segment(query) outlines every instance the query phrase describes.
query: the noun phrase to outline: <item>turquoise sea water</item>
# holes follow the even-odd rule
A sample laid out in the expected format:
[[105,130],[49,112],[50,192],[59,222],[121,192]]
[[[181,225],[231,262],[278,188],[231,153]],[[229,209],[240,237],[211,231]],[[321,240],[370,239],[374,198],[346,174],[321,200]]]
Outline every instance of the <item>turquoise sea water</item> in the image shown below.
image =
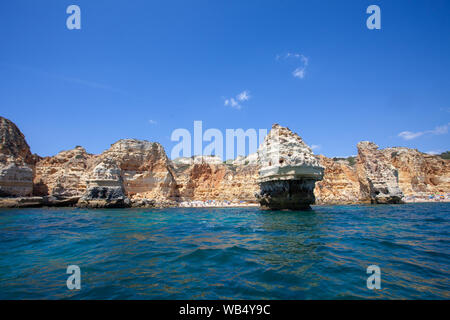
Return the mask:
[[[364,298],[405,299],[450,299],[450,203],[416,204],[368,206],[315,206],[312,211],[302,212],[262,211],[256,208],[198,209],[128,209],[90,210],[70,208],[0,210],[0,299],[306,299],[359,299]],[[66,267],[74,264],[81,268],[81,291],[69,291],[66,285]],[[368,290],[366,268],[373,263],[381,268],[381,290]]]

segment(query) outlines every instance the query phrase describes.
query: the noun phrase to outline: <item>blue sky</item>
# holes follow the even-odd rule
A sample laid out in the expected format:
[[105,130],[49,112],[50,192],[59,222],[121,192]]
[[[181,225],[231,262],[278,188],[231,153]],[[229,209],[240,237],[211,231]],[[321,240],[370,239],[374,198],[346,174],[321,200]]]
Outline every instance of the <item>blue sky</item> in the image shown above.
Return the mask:
[[[308,144],[317,146],[314,152],[332,156],[356,155],[356,144],[363,140],[373,141],[382,147],[407,146],[424,152],[449,150],[450,96],[450,1],[248,1],[105,1],[59,0],[27,1],[19,0],[0,2],[0,114],[16,123],[25,135],[33,152],[46,156],[82,144],[90,153],[100,153],[120,138],[136,138],[160,142],[168,153],[176,143],[170,141],[171,132],[178,127],[193,130],[193,120],[202,120],[204,129],[217,128],[225,132],[226,128],[270,128],[274,122],[287,126],[302,136]],[[373,3],[381,7],[381,30],[367,30],[365,9]],[[81,30],[68,30],[66,9],[71,3],[81,7]]]

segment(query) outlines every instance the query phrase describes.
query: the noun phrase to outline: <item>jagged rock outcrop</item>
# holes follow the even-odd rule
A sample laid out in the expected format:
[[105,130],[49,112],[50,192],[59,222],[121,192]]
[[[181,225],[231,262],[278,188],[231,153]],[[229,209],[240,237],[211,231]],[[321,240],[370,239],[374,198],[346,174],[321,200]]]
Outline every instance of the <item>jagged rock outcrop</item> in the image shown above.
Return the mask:
[[78,146],[71,150],[63,151],[52,157],[46,157],[37,162],[35,167],[34,186],[34,195],[39,196],[52,196],[58,198],[62,198],[81,197],[86,190],[88,174],[88,170],[96,156],[86,152],[83,147]]
[[114,159],[120,168],[126,194],[131,198],[168,199],[173,199],[177,197],[176,182],[172,165],[165,152],[164,148],[158,143],[151,142],[133,139],[124,139],[114,144],[104,155],[104,157]]
[[130,206],[130,199],[125,194],[121,172],[119,165],[113,158],[104,157],[94,168],[88,177],[87,182],[87,189],[77,204],[81,207],[103,208],[102,207],[108,208],[125,207]]
[[425,199],[432,195],[436,194],[441,195],[450,192],[450,160],[441,158],[441,157],[422,153],[417,150],[407,148],[398,147],[394,148],[387,148],[382,150],[385,156],[398,171],[398,184],[406,199],[404,200],[413,200],[410,198]]
[[322,155],[317,156],[321,166],[324,167],[324,171],[323,180],[317,182],[314,191],[317,204],[352,204],[361,202],[360,183],[356,171],[355,166],[350,165],[347,161],[339,160],[341,161],[335,161]]
[[274,124],[270,132],[265,138],[264,142],[258,150],[258,156],[261,166],[259,173],[259,180],[260,190],[258,197],[263,208],[276,209],[307,209],[315,202],[314,189],[316,181],[321,180],[323,176],[323,169],[315,157],[310,147],[306,145],[300,137],[287,128]]
[[31,196],[33,189],[33,172],[34,164],[39,157],[31,154],[30,149],[22,133],[13,122],[0,116],[0,197],[13,196]]
[[358,154],[356,168],[360,183],[361,197],[363,199],[369,199],[373,203],[400,203],[403,196],[403,194],[399,187],[398,180],[398,171],[390,162],[390,160],[383,151],[379,150],[377,145],[371,142],[364,141],[357,144]]
[[37,160],[37,156],[31,154],[29,145],[27,143],[23,134],[13,122],[5,118],[0,116],[0,164],[5,164],[14,163],[17,165],[34,165],[35,161]]
[[177,187],[179,194],[179,200],[184,201],[199,200],[203,201],[210,200],[246,201],[251,202],[256,202],[255,193],[260,190],[257,181],[259,166],[254,164],[238,166],[231,164],[215,164],[205,162],[190,165],[182,164],[174,164],[177,180]]
[[[396,203],[401,196],[401,201],[410,202],[419,201],[428,201],[432,197],[449,195],[450,189],[450,160],[444,159],[438,156],[426,154],[414,149],[399,147],[380,149],[373,143],[365,142],[360,145],[363,152],[357,158],[357,164],[353,165],[343,160],[335,160],[319,155],[320,162],[325,168],[323,180],[317,183],[315,189],[316,203],[321,204],[366,203]],[[370,185],[368,177],[378,176],[379,183]],[[394,193],[394,199],[389,199],[389,192]],[[376,194],[376,187],[384,191]],[[372,168],[367,171],[365,166]],[[385,188],[384,183],[390,184]],[[394,178],[397,174],[398,179]]]
[[33,171],[30,167],[25,165],[19,166],[14,163],[10,163],[4,166],[0,166],[0,197],[13,196],[31,196],[33,191]]
[[139,203],[146,203],[139,200],[146,199],[151,199],[157,201],[174,201],[178,196],[173,168],[163,148],[160,144],[136,139],[123,139],[115,143],[107,150],[95,159],[95,166],[86,179],[87,185],[87,191],[80,200],[80,206],[109,207],[130,206],[135,199]]

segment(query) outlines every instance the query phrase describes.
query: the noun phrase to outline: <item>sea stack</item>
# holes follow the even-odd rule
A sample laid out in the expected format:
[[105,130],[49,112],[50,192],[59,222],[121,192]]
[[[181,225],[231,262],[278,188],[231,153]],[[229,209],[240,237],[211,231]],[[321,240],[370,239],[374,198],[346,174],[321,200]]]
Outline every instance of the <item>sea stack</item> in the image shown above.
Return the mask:
[[[391,163],[390,157],[392,157],[392,154],[388,156],[385,152],[378,150],[378,145],[368,141],[363,141],[357,144],[358,151],[357,164],[357,171],[360,177],[360,183],[362,192],[369,198],[371,203],[376,204],[391,204],[402,203],[403,194],[399,187],[398,171]],[[395,150],[393,153],[395,158]]]
[[315,203],[314,189],[316,181],[322,180],[323,176],[324,168],[320,166],[319,162],[315,157],[310,147],[303,141],[301,137],[294,133],[288,128],[274,124],[271,130],[258,150],[258,158],[261,165],[258,182],[260,186],[260,192],[257,196],[263,209],[272,209],[279,210],[283,209],[298,210],[302,210],[309,209],[311,204]]

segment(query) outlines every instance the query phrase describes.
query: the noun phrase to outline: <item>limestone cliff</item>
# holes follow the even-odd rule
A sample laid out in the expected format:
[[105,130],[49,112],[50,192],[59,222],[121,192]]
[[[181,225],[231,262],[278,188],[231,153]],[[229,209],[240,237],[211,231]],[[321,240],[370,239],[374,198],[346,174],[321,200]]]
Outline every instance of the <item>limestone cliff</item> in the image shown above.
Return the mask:
[[34,164],[39,157],[31,154],[30,149],[22,133],[13,122],[0,116],[0,196],[31,196],[33,191],[33,174]]
[[0,116],[0,164],[5,164],[14,163],[17,165],[33,165],[38,157],[31,154],[29,145],[27,143],[23,134],[13,122],[5,118]]
[[156,199],[163,198],[173,198],[177,196],[176,189],[176,183],[173,170],[172,165],[165,152],[164,148],[158,143],[151,142],[133,139],[125,139],[113,144],[111,148],[102,155],[103,158],[109,158],[114,160],[119,166],[123,180],[125,191],[130,198],[152,198]]
[[181,201],[199,200],[203,201],[208,200],[219,200],[238,201],[242,200],[249,201],[255,201],[255,193],[259,191],[257,181],[259,166],[254,164],[241,165],[225,164],[216,164],[205,162],[188,165],[182,164],[175,164],[177,185],[179,196]]
[[[178,196],[173,168],[163,148],[160,144],[136,139],[123,139],[113,144],[110,149],[95,158],[93,169],[88,173],[87,180],[87,191],[80,201],[84,205],[95,202],[96,206],[100,206],[103,200],[107,206],[128,206],[132,200],[145,199],[150,199],[160,201],[174,201]],[[119,203],[112,203],[115,196],[119,199]]]
[[323,180],[317,182],[314,191],[317,204],[349,204],[362,202],[362,198],[360,188],[360,183],[354,166],[352,166],[345,160],[335,161],[322,155],[317,157],[322,167],[324,167],[324,173]]
[[358,154],[356,168],[360,184],[361,200],[369,200],[373,203],[398,203],[402,200],[403,194],[399,187],[398,180],[398,171],[390,162],[390,160],[383,151],[379,150],[377,145],[368,141],[364,141],[357,144]]
[[88,175],[87,182],[87,189],[77,204],[82,207],[126,207],[130,205],[130,200],[125,194],[122,175],[118,162],[114,159],[107,157],[103,158],[99,157],[96,164],[92,170]]
[[39,196],[54,196],[59,198],[76,197],[80,197],[86,190],[87,180],[88,176],[87,172],[92,163],[95,156],[87,153],[84,148],[78,146],[71,150],[59,152],[56,156],[43,158],[36,163],[34,179],[34,195]]
[[[335,160],[320,156],[315,156],[302,139],[287,128],[275,124],[258,153],[223,163],[220,158],[211,156],[200,156],[170,160],[159,143],[133,139],[120,140],[100,155],[89,154],[81,147],[59,153],[52,157],[40,157],[32,154],[24,136],[14,123],[0,116],[0,207],[23,207],[47,205],[74,205],[78,200],[78,205],[90,207],[169,206],[192,200],[216,200],[256,202],[264,198],[291,202],[296,205],[300,203],[311,204],[315,200],[317,204],[367,203],[394,203],[402,201],[424,201],[434,194],[442,195],[450,193],[450,161],[406,148],[393,148],[379,149],[374,143],[364,142],[358,143],[358,154],[355,164],[342,160]],[[323,175],[323,180],[315,182]]]
[[323,156],[319,157],[321,163],[325,168],[323,181],[317,182],[315,192],[317,204],[354,203],[360,203],[371,202],[376,203],[397,202],[399,198],[403,201],[424,201],[435,195],[444,195],[450,192],[450,160],[419,152],[418,150],[401,147],[379,149],[374,143],[364,142],[359,145],[359,152],[356,165],[352,165],[343,160],[335,161]]
[[450,192],[450,160],[441,158],[441,157],[422,153],[415,149],[403,148],[398,147],[396,148],[387,148],[383,150],[385,156],[398,171],[398,181],[399,187],[408,201],[411,197],[427,199],[430,195],[438,194],[440,195]]
[[0,196],[4,197],[7,196],[31,196],[33,189],[33,172],[32,168],[26,165],[19,166],[14,163],[12,163],[5,165],[0,165]]

